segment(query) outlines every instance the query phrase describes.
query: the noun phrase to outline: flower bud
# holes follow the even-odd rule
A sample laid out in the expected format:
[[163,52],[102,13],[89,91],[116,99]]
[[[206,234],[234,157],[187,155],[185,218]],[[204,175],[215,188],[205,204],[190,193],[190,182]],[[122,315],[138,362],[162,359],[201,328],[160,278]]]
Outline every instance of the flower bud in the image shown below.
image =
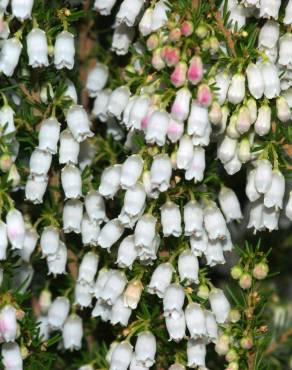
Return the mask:
[[25,227],[23,217],[21,213],[21,212],[16,209],[13,209],[9,210],[6,216],[7,234],[9,240],[11,244],[13,250],[16,249],[22,249],[24,241],[25,235]]
[[110,250],[111,247],[119,240],[122,235],[124,231],[124,228],[120,221],[116,218],[109,221],[104,225],[100,232],[98,239],[98,245],[102,248]]
[[185,20],[187,21],[183,21],[181,25],[181,32],[183,36],[187,37],[193,34],[194,30],[194,26],[192,22]]
[[74,138],[77,142],[81,142],[85,140],[86,138],[94,136],[92,135],[94,134],[90,131],[90,127],[91,123],[85,110],[82,105],[72,105],[67,112],[67,114],[66,118],[68,126]]
[[173,269],[172,265],[169,263],[160,263],[162,264],[158,265],[152,274],[150,282],[148,286],[148,292],[151,294],[157,294],[159,298],[163,298],[164,295],[166,290],[170,284],[172,279]]
[[45,289],[41,291],[38,302],[41,310],[42,314],[47,314],[47,313],[52,302],[52,294],[49,290]]
[[127,370],[130,363],[132,359],[132,347],[127,341],[117,344],[112,353],[110,361],[110,370]]
[[62,32],[58,34],[55,41],[54,52],[54,63],[57,69],[59,69],[66,68],[71,70],[72,69],[74,65],[75,47],[74,42],[74,38],[73,34],[66,31],[62,31]]
[[97,62],[95,66],[90,71],[87,78],[86,87],[88,89],[90,98],[91,97],[95,97],[99,94],[97,93],[102,90],[105,86],[107,82],[109,73],[107,65]]
[[15,132],[14,116],[15,112],[13,110],[9,105],[5,104],[0,110],[0,125],[1,129],[4,129],[3,135],[7,135],[12,133]]
[[186,82],[187,66],[185,62],[178,62],[180,63],[176,64],[175,68],[170,77],[172,84],[177,88],[182,87],[185,83]]
[[198,56],[194,56],[190,61],[190,62],[187,75],[188,80],[194,85],[198,84],[202,79],[203,77],[203,64],[201,58]]
[[140,32],[142,36],[146,36],[150,34],[152,30],[151,31],[152,21],[153,8],[149,7],[150,8],[147,8],[142,17],[138,26]]
[[199,297],[205,300],[208,299],[209,295],[209,289],[207,285],[200,285],[198,290],[197,293],[198,297]]
[[219,193],[219,203],[222,211],[225,217],[227,222],[234,220],[242,219],[243,217],[239,201],[235,193],[232,189],[226,187],[222,187]]
[[220,125],[220,124],[222,121],[222,111],[221,107],[217,101],[213,102],[210,110],[208,115],[210,122],[214,125]]
[[121,165],[113,165],[115,166],[108,167],[104,170],[101,176],[101,180],[99,188],[99,192],[103,197],[112,199],[115,195],[119,188],[120,184],[121,169]]
[[201,23],[200,23],[196,29],[195,32],[196,36],[201,39],[204,39],[208,34],[209,33],[208,28],[205,24]]
[[181,282],[182,281],[187,280],[188,284],[193,283],[198,284],[199,282],[198,274],[199,270],[199,265],[197,257],[189,250],[186,250],[181,253],[180,254],[178,258],[178,270]]
[[170,284],[166,289],[163,298],[163,305],[164,315],[165,317],[170,316],[177,317],[180,313],[183,307],[185,298],[185,294],[184,290],[182,286],[178,284]]
[[159,70],[157,71],[161,70],[165,67],[165,63],[161,56],[161,48],[157,48],[153,53],[151,61],[151,63],[154,69]]
[[224,72],[219,72],[215,77],[215,85],[216,89],[214,92],[219,104],[222,105],[223,105],[226,99],[230,83],[230,77],[228,73]]
[[223,334],[221,335],[220,335],[216,343],[215,348],[216,353],[220,355],[221,356],[226,355],[228,352],[230,343],[230,339],[228,335]]
[[182,33],[181,29],[177,27],[177,28],[172,29],[169,34],[169,40],[174,43],[178,42],[181,39]]
[[182,231],[181,228],[181,216],[179,206],[169,201],[164,204],[161,208],[161,222],[163,230],[163,233],[165,237],[172,235],[176,237],[180,236]]
[[171,116],[175,119],[179,121],[185,121],[187,118],[189,114],[190,104],[191,95],[190,91],[186,88],[182,88],[176,93],[176,97],[171,109]]
[[287,101],[284,97],[278,97],[276,101],[277,115],[278,119],[282,122],[286,122],[290,120],[291,116],[290,108]]
[[212,101],[212,94],[210,89],[208,85],[206,84],[203,84],[199,85],[197,93],[197,101],[200,105],[205,107],[209,107]]
[[217,155],[221,162],[225,164],[226,163],[232,160],[232,158],[234,158],[237,147],[237,140],[229,138],[226,134],[223,139],[219,145],[218,144]]
[[57,297],[52,303],[48,311],[48,318],[50,326],[54,329],[61,329],[67,318],[69,311],[70,307],[70,303],[68,299],[65,297]]
[[285,16],[283,21],[285,25],[291,25],[292,23],[292,1],[290,0],[289,0],[286,6],[285,11]]
[[230,309],[230,304],[224,294],[223,290],[215,288],[213,288],[210,292],[209,299],[211,307],[211,309],[214,314],[216,318],[217,323],[222,324],[226,321],[229,315]]
[[168,19],[168,14],[166,13],[170,10],[165,0],[159,0],[155,5],[153,11],[151,21],[151,32],[156,31],[161,28],[166,24]]
[[5,76],[11,77],[13,74],[15,69],[18,64],[20,55],[21,54],[22,46],[21,42],[16,38],[11,38],[4,41],[1,51],[0,62],[0,71],[2,71],[3,72]]
[[231,270],[231,274],[232,278],[236,280],[240,279],[240,277],[241,277],[243,273],[242,269],[240,265],[237,265],[233,266]]
[[2,349],[1,353],[2,357],[2,362],[6,370],[22,370],[23,368],[23,361],[19,345],[16,343],[5,343],[2,345]]
[[29,65],[33,67],[31,68],[36,68],[49,65],[48,56],[48,46],[47,42],[46,33],[42,30],[38,28],[34,28],[28,33],[27,38],[27,51],[29,59]]
[[235,349],[231,348],[227,353],[225,357],[226,361],[230,363],[238,360],[238,354]]
[[65,233],[71,233],[69,232],[80,233],[81,231],[81,225],[83,214],[83,206],[82,202],[78,200],[70,199],[71,200],[67,200],[64,206],[63,211],[63,229]]
[[266,262],[262,262],[257,264],[256,264],[253,270],[253,277],[257,279],[258,280],[264,280],[267,276],[269,271],[269,267]]
[[135,309],[136,309],[140,300],[143,289],[143,286],[140,280],[132,280],[128,285],[123,294],[123,301],[125,306],[130,308],[134,310]]
[[174,340],[176,342],[180,342],[185,336],[186,327],[185,316],[183,311],[181,311],[175,317],[171,316],[166,316],[165,321],[166,326],[170,339],[170,340]]
[[16,311],[14,307],[10,305],[6,305],[1,309],[0,314],[0,333],[5,342],[14,342],[16,338],[17,330],[17,326]]
[[251,288],[252,282],[252,278],[250,274],[245,272],[241,275],[241,276],[239,280],[239,284],[242,289],[246,290]]
[[248,138],[244,137],[239,143],[238,152],[237,152],[239,160],[243,163],[245,163],[251,160],[251,152],[250,143]]
[[188,363],[187,363],[189,367],[194,368],[200,367],[205,368],[206,346],[206,345],[203,340],[199,339],[195,340],[193,339],[189,339],[187,345],[187,355]]
[[1,220],[0,221],[0,261],[5,260],[6,260],[6,253],[8,245],[7,230],[6,224]]
[[253,341],[252,337],[245,337],[240,340],[240,345],[243,349],[250,350],[253,346]]
[[242,102],[245,96],[245,76],[242,74],[238,73],[233,76],[228,91],[228,100],[233,104],[238,104]]
[[241,134],[243,134],[249,131],[251,124],[251,120],[249,110],[246,106],[244,106],[239,109],[238,118],[236,124],[236,130]]

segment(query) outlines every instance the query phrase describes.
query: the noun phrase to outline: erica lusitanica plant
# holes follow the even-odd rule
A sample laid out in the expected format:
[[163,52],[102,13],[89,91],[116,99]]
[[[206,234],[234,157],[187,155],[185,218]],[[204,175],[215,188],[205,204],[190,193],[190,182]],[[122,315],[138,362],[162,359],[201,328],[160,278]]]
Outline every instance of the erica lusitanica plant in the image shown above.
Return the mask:
[[0,369],[7,370],[187,370],[292,370],[292,69],[292,0],[0,0]]

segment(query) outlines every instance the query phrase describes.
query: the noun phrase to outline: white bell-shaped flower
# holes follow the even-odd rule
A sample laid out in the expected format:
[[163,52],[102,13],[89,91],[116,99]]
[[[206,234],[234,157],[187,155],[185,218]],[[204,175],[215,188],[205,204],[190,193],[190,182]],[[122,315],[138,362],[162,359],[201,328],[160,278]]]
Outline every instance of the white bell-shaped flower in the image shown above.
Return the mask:
[[150,332],[149,331],[145,331],[138,334],[137,339],[135,346],[135,356],[137,363],[138,364],[146,367],[147,368],[151,367],[155,362],[156,346],[156,339],[154,335]]
[[278,96],[279,96],[281,89],[280,85],[279,72],[275,64],[271,62],[263,62],[260,67],[264,82],[265,87],[264,90],[264,94],[268,99],[272,99]]
[[126,24],[122,23],[116,27],[114,33],[112,41],[112,45],[111,49],[118,55],[126,55],[133,40],[134,36],[134,27],[128,27]]
[[14,117],[15,112],[13,110],[8,104],[4,104],[4,105],[0,110],[0,126],[3,130],[3,135],[6,135],[11,134],[16,131],[15,130]]
[[127,189],[133,187],[141,176],[143,168],[143,160],[141,156],[139,155],[134,154],[134,155],[129,156],[123,164],[122,163],[120,181],[122,188]]
[[139,220],[136,225],[134,235],[135,246],[138,247],[145,247],[147,248],[151,246],[155,237],[156,231],[156,227],[157,219],[153,216],[149,214],[144,214]]
[[50,335],[50,329],[47,316],[43,315],[41,315],[37,318],[37,322],[39,330],[39,337],[41,338],[42,342],[44,342],[48,340]]
[[173,143],[176,143],[182,137],[184,129],[184,123],[170,118],[170,119],[167,132],[167,136],[169,140]]
[[71,99],[74,104],[77,104],[78,98],[76,88],[74,84],[71,80],[67,79],[66,80],[66,89],[64,93],[64,97],[68,97],[66,98]]
[[99,256],[92,252],[89,252],[84,255],[82,260],[80,264],[78,276],[78,281],[84,281],[88,283],[92,283],[97,272],[98,265],[99,261]]
[[105,322],[110,321],[112,312],[112,306],[109,305],[103,302],[101,302],[97,301],[93,310],[92,311],[91,316],[94,317],[100,317],[103,322]]
[[291,221],[292,221],[292,191],[290,191],[289,196],[285,209],[285,214],[287,218]]
[[102,90],[105,86],[107,82],[109,73],[108,67],[104,64],[97,62],[95,66],[90,71],[87,78],[86,87],[89,92],[89,96],[91,97],[95,97],[99,94],[97,93]]
[[261,159],[256,162],[255,180],[255,186],[258,192],[262,194],[264,194],[270,189],[272,182],[272,177],[273,173],[272,170],[272,166],[269,160],[265,159]]
[[13,75],[14,71],[18,64],[20,55],[21,54],[22,46],[21,42],[16,38],[10,38],[6,40],[5,40],[1,50],[0,57],[0,71],[2,71],[6,76],[10,77]]
[[108,274],[108,277],[105,283],[102,291],[100,295],[100,299],[106,303],[110,305],[113,305],[121,294],[122,294],[125,288],[127,283],[127,279],[125,275],[121,271],[117,270],[115,270],[110,274]]
[[183,311],[180,311],[178,315],[174,317],[172,316],[167,316],[165,319],[166,328],[168,332],[170,339],[176,342],[180,342],[185,336],[186,327],[186,323],[185,316]]
[[167,154],[159,154],[154,157],[151,167],[150,172],[150,178],[152,190],[158,189],[161,193],[165,191],[169,188],[171,176],[172,174],[172,168],[171,161]]
[[98,11],[102,15],[110,15],[111,11],[114,6],[116,2],[116,0],[95,0],[94,5],[94,9]]
[[23,216],[21,212],[16,209],[13,209],[9,210],[6,216],[7,234],[10,244],[11,242],[12,249],[22,249],[24,241],[25,235],[25,226]]
[[230,161],[234,158],[238,143],[237,140],[233,139],[226,135],[225,135],[223,139],[219,145],[218,144],[217,155],[221,162],[225,164]]
[[256,171],[254,168],[253,170],[249,171],[247,178],[246,187],[245,191],[248,198],[251,202],[253,202],[259,199],[261,195],[257,190],[256,186],[255,185],[255,177]]
[[112,90],[108,89],[104,89],[98,92],[97,91],[96,97],[93,104],[92,115],[96,117],[102,122],[106,122],[108,119],[107,109],[110,96],[112,92]]
[[228,162],[224,164],[224,169],[226,170],[227,174],[231,176],[240,171],[240,170],[242,166],[242,162],[239,160],[238,153],[236,152],[233,158]]
[[248,83],[248,87],[251,94],[255,99],[259,99],[263,96],[264,90],[264,82],[263,77],[261,73],[261,69],[255,64],[254,63],[250,63],[247,68],[246,71]]
[[112,199],[114,197],[120,186],[121,176],[121,165],[113,165],[115,166],[108,167],[104,170],[101,176],[101,179],[99,188],[99,192],[103,197]]
[[33,151],[31,155],[29,164],[30,170],[30,174],[32,175],[46,177],[51,166],[52,158],[52,154],[46,151],[41,150],[37,148]]
[[45,194],[47,187],[48,183],[48,179],[45,178],[40,176],[34,177],[29,176],[26,183],[25,188],[25,199],[30,201],[34,204],[39,204],[43,202],[43,198]]
[[248,228],[254,228],[256,232],[257,230],[260,231],[264,229],[263,216],[263,210],[264,206],[261,200],[258,200],[251,204],[249,219],[249,221],[247,227]]
[[292,38],[290,33],[286,33],[280,38],[279,47],[279,57],[278,62],[280,65],[287,66],[291,66],[292,64],[292,56],[291,52]]
[[185,314],[186,324],[190,334],[190,337],[194,339],[200,338],[204,338],[206,335],[206,326],[205,315],[203,310],[200,304],[192,302],[193,303],[189,303],[185,310]]
[[68,69],[72,69],[74,66],[75,48],[74,41],[74,37],[72,33],[66,31],[62,31],[62,32],[58,34],[55,41],[54,50],[54,63],[57,69],[67,68]]
[[142,128],[142,124],[143,120],[146,116],[149,108],[150,102],[150,98],[146,95],[142,95],[135,100],[129,113],[129,122],[130,126],[136,129],[141,130]]
[[206,250],[204,252],[205,257],[207,261],[207,265],[211,266],[211,267],[215,266],[219,264],[224,264],[225,260],[223,252],[223,244],[226,240],[227,242],[227,236],[226,239],[223,241],[217,239],[213,240],[209,240],[207,246]]
[[263,225],[269,232],[276,230],[278,230],[279,217],[280,213],[276,208],[272,207],[268,208],[264,206],[263,209],[262,215]]
[[134,310],[135,309],[136,309],[139,303],[143,289],[144,288],[142,282],[139,280],[132,280],[127,286],[123,294],[123,301],[125,306],[130,308]]
[[206,328],[208,341],[215,343],[217,342],[218,336],[218,326],[214,315],[211,311],[207,310],[204,311],[205,316]]
[[128,215],[132,216],[136,216],[142,213],[145,207],[146,193],[144,189],[144,186],[140,183],[136,183],[136,185],[129,189],[125,192],[124,201],[124,210]]
[[97,192],[97,191],[93,190],[89,192],[88,192],[85,198],[84,202],[86,211],[91,221],[96,222],[99,224],[106,220],[107,220],[106,214],[105,211],[105,205],[103,197]]
[[13,0],[11,1],[12,15],[17,18],[21,21],[24,21],[25,19],[29,19],[31,18],[31,14],[34,2],[33,0]]
[[92,290],[92,285],[84,281],[80,281],[75,284],[75,292],[74,290],[75,301],[74,303],[82,308],[86,307],[90,307],[92,302],[92,295],[91,288]]
[[170,316],[176,317],[180,314],[184,304],[185,296],[184,288],[181,285],[177,284],[170,284],[166,289],[163,298],[163,305],[164,315],[165,317]]
[[205,149],[200,146],[195,146],[193,152],[193,156],[189,166],[186,172],[185,173],[185,178],[186,180],[190,180],[194,179],[195,182],[199,182],[203,180],[206,163],[205,162]]
[[283,175],[280,171],[275,170],[272,174],[272,180],[271,185],[267,192],[265,193],[264,198],[264,205],[269,208],[272,207],[276,207],[276,209],[282,209],[283,205],[283,200],[285,192],[285,179]]
[[151,31],[156,31],[161,28],[165,25],[168,19],[168,17],[167,13],[169,10],[169,8],[165,0],[159,0],[155,5],[153,11],[151,19]]
[[178,237],[180,236],[182,232],[181,223],[181,216],[180,209],[178,205],[170,201],[167,201],[161,208],[161,222],[163,230],[163,234],[166,238],[167,237],[171,235]]
[[184,207],[184,232],[186,236],[189,236],[194,235],[198,237],[202,235],[203,223],[203,211],[201,207],[195,200],[190,200]]
[[26,40],[27,42],[27,51],[29,59],[29,64],[32,68],[36,68],[49,65],[48,56],[48,46],[46,34],[44,31],[38,28],[33,28],[29,33]]
[[219,198],[218,196],[220,207],[225,217],[227,222],[229,222],[233,220],[238,220],[243,218],[239,201],[235,193],[232,189],[226,187],[222,187],[219,193]]
[[38,148],[41,150],[47,151],[52,154],[56,154],[57,150],[57,145],[59,140],[60,132],[60,124],[55,117],[50,117],[42,122],[39,133],[38,137],[39,143]]
[[124,86],[121,86],[112,91],[112,92],[109,99],[108,106],[108,113],[113,116],[117,117],[119,119],[121,118],[121,114],[122,114],[129,100],[130,96],[130,91],[128,87]]
[[5,369],[22,370],[23,370],[23,361],[20,348],[18,344],[16,343],[3,343],[1,352],[2,358],[2,362],[4,366]]
[[118,12],[116,16],[116,21],[118,24],[121,23],[125,23],[126,25],[130,27],[134,25],[137,18],[144,4],[144,0],[123,0],[123,1]]
[[64,243],[60,241],[59,244],[58,248],[55,254],[51,254],[47,256],[48,274],[59,275],[65,274],[66,272],[66,267],[68,255],[67,247]]
[[152,25],[152,21],[153,9],[154,8],[150,7],[148,8],[147,8],[142,17],[139,23],[138,27],[140,32],[142,36],[147,36],[151,33],[152,29],[151,30]]
[[292,23],[292,1],[290,0],[289,0],[286,6],[285,10],[285,14],[284,19],[283,21],[285,25],[291,25]]
[[212,240],[219,238],[220,239],[225,239],[226,237],[226,231],[227,227],[226,226],[226,222],[220,210],[214,202],[211,202],[204,210],[204,225],[207,232],[209,238]]
[[215,81],[216,91],[214,92],[220,105],[223,105],[226,99],[231,79],[229,74],[227,72],[223,71],[216,74],[215,79]]
[[1,220],[0,221],[0,261],[5,260],[6,260],[6,254],[8,245],[7,228],[6,224]]
[[206,345],[204,340],[199,339],[195,340],[193,339],[189,339],[187,345],[187,358],[188,362],[187,365],[192,368],[196,368],[198,367],[204,369],[206,368],[205,362],[206,352]]
[[90,220],[89,215],[85,214],[84,213],[81,225],[81,229],[82,241],[83,245],[92,245],[97,246],[98,244],[98,237],[100,232],[100,228],[96,221]]
[[178,270],[180,278],[181,282],[182,281],[186,280],[189,284],[194,283],[198,284],[199,282],[198,274],[199,270],[199,265],[197,257],[189,250],[186,250],[181,253],[180,254],[178,258]]
[[59,246],[60,238],[60,233],[58,229],[53,226],[49,226],[44,228],[41,234],[40,241],[40,246],[42,251],[42,255],[45,256],[56,253]]
[[63,296],[59,296],[61,297],[58,297],[54,300],[49,308],[48,312],[48,316],[49,324],[53,329],[61,329],[67,318],[69,313],[70,305],[69,299]]
[[255,131],[258,135],[263,136],[269,133],[271,128],[271,113],[272,115],[271,108],[267,105],[265,104],[261,106],[258,111],[258,116],[254,126],[255,127]]
[[116,262],[120,268],[127,268],[132,269],[132,266],[138,255],[134,242],[134,237],[135,236],[131,235],[123,239],[123,240],[120,244],[118,250],[117,260]]
[[217,323],[222,324],[226,322],[228,318],[230,310],[230,304],[229,302],[224,294],[223,290],[215,288],[213,288],[210,292],[209,296],[209,300],[211,307],[212,312],[215,316]]
[[6,342],[14,342],[16,338],[17,332],[17,328],[16,309],[12,306],[8,304],[7,304],[3,306],[0,312],[0,332],[1,336],[5,343]]
[[261,0],[260,3],[260,17],[263,18],[271,18],[278,19],[278,15],[281,4],[281,0],[272,0],[274,1],[268,0]]
[[169,114],[164,110],[154,110],[154,111],[151,115],[146,128],[146,134],[145,136],[146,142],[151,144],[155,143],[159,146],[163,146],[165,144],[166,140],[166,136],[170,119]]
[[276,101],[277,116],[280,121],[282,122],[286,122],[290,120],[291,118],[291,113],[289,105],[287,100],[282,96],[280,96]]
[[189,135],[185,135],[180,139],[178,149],[176,154],[176,158],[177,168],[179,169],[183,169],[187,170],[189,167],[191,163],[193,157],[193,153],[194,153],[192,140],[190,136]]
[[279,27],[279,23],[273,20],[268,20],[263,26],[261,29],[259,34],[258,45],[260,47],[271,49],[276,46],[276,45],[278,41],[280,32]]
[[67,165],[62,169],[61,174],[61,182],[63,190],[65,194],[66,199],[77,199],[81,197],[82,195],[82,182],[81,173],[78,167],[77,167],[73,165]]
[[122,235],[124,231],[124,228],[120,221],[116,218],[116,219],[111,220],[106,223],[101,230],[98,239],[98,245],[102,248],[110,250],[111,247],[119,240]]
[[191,110],[187,123],[187,131],[188,135],[195,135],[199,137],[203,136],[204,133],[209,122],[208,114],[208,110],[207,108],[202,106],[198,103],[195,101],[193,101],[191,106]]
[[174,119],[182,122],[186,120],[188,117],[190,109],[191,92],[187,88],[183,88],[179,90],[178,90],[176,94],[176,96],[171,108],[171,115]]
[[151,294],[157,294],[158,298],[163,298],[165,292],[168,287],[171,283],[172,277],[174,270],[173,266],[169,263],[160,263],[153,272],[151,278],[150,282],[148,286],[148,292]]
[[199,257],[202,256],[202,253],[205,253],[206,249],[207,251],[208,243],[208,237],[206,232],[203,228],[200,236],[192,235],[190,239],[191,250],[194,255]]
[[66,118],[68,126],[74,138],[77,142],[81,142],[85,140],[86,138],[94,136],[93,132],[90,131],[90,127],[91,123],[88,117],[86,110],[80,105],[72,105],[67,112],[67,114]]
[[233,76],[231,80],[231,83],[228,90],[228,100],[233,104],[238,104],[242,102],[245,97],[245,77],[243,74],[239,73]]
[[131,344],[125,341],[120,343],[116,345],[112,353],[110,361],[110,365],[109,370],[127,370],[129,366],[132,359],[133,353],[132,355],[133,350]]
[[59,159],[59,163],[62,164],[77,164],[78,162],[78,157],[80,149],[80,145],[78,141],[75,140],[72,134],[69,130],[65,129],[67,130],[62,131],[61,135],[60,136]]
[[109,269],[111,270],[109,270],[105,268],[101,268],[103,269],[99,270],[98,274],[93,290],[94,295],[98,300],[101,296],[101,294],[107,281],[109,277],[115,270]]
[[128,101],[126,106],[123,112],[122,117],[122,122],[128,130],[133,127],[130,121],[130,114],[133,107],[135,103],[138,99],[138,97],[136,96],[132,96]]
[[123,298],[120,296],[116,301],[112,307],[110,321],[112,325],[120,324],[121,325],[125,327],[127,326],[132,312],[132,309],[124,305]]
[[80,233],[81,231],[81,225],[83,214],[83,205],[81,201],[73,199],[70,199],[66,201],[66,202],[63,209],[63,229],[65,233],[71,233],[69,232]]
[[80,349],[82,345],[83,331],[83,326],[82,319],[78,316],[76,314],[72,314],[66,319],[62,332],[62,336],[65,350],[78,350]]
[[9,3],[9,0],[0,0],[0,8],[1,12],[5,13],[6,11],[6,9]]

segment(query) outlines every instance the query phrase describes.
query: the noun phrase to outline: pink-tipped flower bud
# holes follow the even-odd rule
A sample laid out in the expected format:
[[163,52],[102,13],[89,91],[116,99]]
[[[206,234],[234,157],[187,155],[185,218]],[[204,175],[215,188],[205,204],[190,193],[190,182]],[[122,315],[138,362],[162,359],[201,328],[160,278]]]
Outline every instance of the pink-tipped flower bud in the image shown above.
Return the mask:
[[157,34],[153,34],[150,36],[149,37],[146,42],[147,48],[150,51],[154,50],[158,47],[159,43],[159,38]]
[[177,27],[170,31],[169,36],[170,41],[174,42],[174,43],[180,40],[182,33],[181,29],[180,29]]
[[241,266],[237,265],[233,266],[231,270],[231,274],[232,278],[236,280],[240,279],[243,273]]
[[269,270],[269,266],[265,262],[261,262],[261,263],[256,264],[253,270],[253,277],[259,280],[262,280],[266,278],[268,274]]
[[153,54],[152,58],[151,63],[154,69],[158,70],[162,70],[165,66],[165,63],[161,56],[161,49],[159,48],[153,52]]
[[190,21],[184,21],[181,26],[181,32],[183,35],[183,36],[187,37],[191,35],[194,31],[194,26],[192,22]]
[[171,67],[176,66],[179,61],[180,57],[180,53],[179,49],[174,47],[168,46],[164,46],[161,51],[161,56],[165,62],[168,67]]
[[190,63],[187,76],[189,81],[194,85],[198,84],[202,79],[203,77],[203,64],[201,59],[199,56],[195,56],[191,59]]
[[239,283],[240,287],[245,290],[249,289],[251,287],[252,283],[252,276],[248,273],[243,273],[240,278]]
[[252,348],[253,346],[253,341],[252,337],[248,336],[247,337],[243,337],[240,341],[240,346],[244,349],[248,350]]
[[171,75],[171,80],[172,84],[176,87],[181,87],[185,84],[186,80],[187,66],[185,62],[179,62],[176,66],[174,70]]
[[209,86],[206,84],[201,84],[198,89],[197,96],[197,100],[200,105],[208,107],[211,104],[212,100],[212,93]]

